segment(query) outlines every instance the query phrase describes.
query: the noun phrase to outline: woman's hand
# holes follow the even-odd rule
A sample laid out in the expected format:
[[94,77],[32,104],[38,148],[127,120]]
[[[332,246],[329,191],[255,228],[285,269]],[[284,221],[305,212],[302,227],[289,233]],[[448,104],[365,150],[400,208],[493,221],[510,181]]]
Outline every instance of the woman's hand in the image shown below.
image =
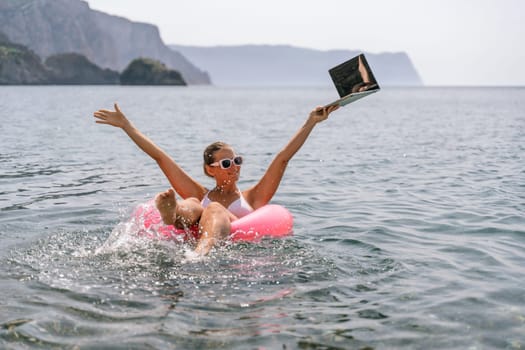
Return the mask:
[[309,121],[311,121],[315,123],[318,123],[323,121],[327,119],[330,113],[331,113],[339,108],[339,105],[333,105],[335,106],[323,107],[317,107],[313,110],[310,113],[309,117]]
[[106,124],[125,129],[126,126],[130,124],[126,117],[121,111],[116,103],[114,105],[115,111],[113,111],[102,109],[94,112],[94,117],[97,118],[96,123],[102,124]]

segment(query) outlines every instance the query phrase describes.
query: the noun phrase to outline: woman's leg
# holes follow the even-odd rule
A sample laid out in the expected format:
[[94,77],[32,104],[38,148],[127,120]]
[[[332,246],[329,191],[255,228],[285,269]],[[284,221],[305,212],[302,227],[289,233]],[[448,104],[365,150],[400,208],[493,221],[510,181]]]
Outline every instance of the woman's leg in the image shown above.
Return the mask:
[[234,215],[229,212],[225,207],[218,203],[214,202],[211,203],[204,209],[196,198],[189,198],[184,200],[176,201],[173,189],[169,190],[158,194],[155,199],[156,206],[160,213],[164,223],[168,225],[174,225],[179,228],[189,227],[199,223],[199,227],[200,237],[194,252],[202,256],[207,254],[217,241],[225,239],[229,236],[231,229],[231,222],[237,219]]
[[229,236],[231,228],[231,222],[237,218],[220,204],[212,201],[203,211],[199,224],[200,237],[195,250],[196,253],[202,256],[207,254],[217,241],[225,239]]
[[160,193],[155,196],[155,204],[158,210],[165,225],[174,225],[175,212],[177,203],[175,198],[175,194],[174,190],[170,188],[166,191]]
[[202,204],[195,198],[188,198],[177,202],[175,198],[175,193],[173,189],[170,189],[166,191],[158,194],[155,198],[155,203],[165,225],[173,225],[178,228],[184,229],[193,226],[197,224],[203,212]]

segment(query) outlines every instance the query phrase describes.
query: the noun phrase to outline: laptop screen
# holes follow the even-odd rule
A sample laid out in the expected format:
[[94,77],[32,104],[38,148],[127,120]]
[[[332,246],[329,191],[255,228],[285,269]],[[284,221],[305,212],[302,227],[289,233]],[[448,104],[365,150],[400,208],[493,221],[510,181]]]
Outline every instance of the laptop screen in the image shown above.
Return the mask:
[[343,97],[353,93],[379,89],[379,86],[365,58],[364,54],[361,54],[329,70],[329,73],[337,90],[340,97]]

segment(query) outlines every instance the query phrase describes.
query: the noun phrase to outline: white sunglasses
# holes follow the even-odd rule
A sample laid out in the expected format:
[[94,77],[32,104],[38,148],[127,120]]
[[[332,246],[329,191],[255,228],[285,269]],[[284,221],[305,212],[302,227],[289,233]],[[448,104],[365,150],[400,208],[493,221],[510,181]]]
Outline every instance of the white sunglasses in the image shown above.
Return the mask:
[[234,156],[236,157],[230,159],[228,158],[222,159],[218,161],[211,164],[209,165],[214,167],[219,166],[223,169],[229,169],[233,164],[237,166],[243,165],[242,164],[244,159],[240,156]]

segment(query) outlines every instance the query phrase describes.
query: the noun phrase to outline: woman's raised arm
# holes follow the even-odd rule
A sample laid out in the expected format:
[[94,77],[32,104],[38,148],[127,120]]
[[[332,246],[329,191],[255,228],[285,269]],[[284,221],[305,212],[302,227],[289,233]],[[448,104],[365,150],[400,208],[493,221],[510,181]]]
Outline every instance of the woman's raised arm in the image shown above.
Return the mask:
[[318,107],[311,111],[307,120],[304,124],[291,139],[285,147],[277,154],[261,179],[256,185],[243,193],[245,197],[252,207],[256,209],[265,205],[269,202],[277,190],[285,171],[289,161],[302,146],[317,123],[321,122],[327,119],[330,113],[339,108],[339,105],[327,107]]
[[128,136],[134,141],[137,146],[157,162],[159,166],[169,181],[171,185],[182,198],[195,197],[200,200],[204,195],[206,191],[204,187],[192,178],[165,152],[152,141],[138,130],[125,116],[121,111],[116,103],[114,111],[102,109],[94,112],[94,117],[97,119],[95,123],[111,125],[120,128],[125,131]]

